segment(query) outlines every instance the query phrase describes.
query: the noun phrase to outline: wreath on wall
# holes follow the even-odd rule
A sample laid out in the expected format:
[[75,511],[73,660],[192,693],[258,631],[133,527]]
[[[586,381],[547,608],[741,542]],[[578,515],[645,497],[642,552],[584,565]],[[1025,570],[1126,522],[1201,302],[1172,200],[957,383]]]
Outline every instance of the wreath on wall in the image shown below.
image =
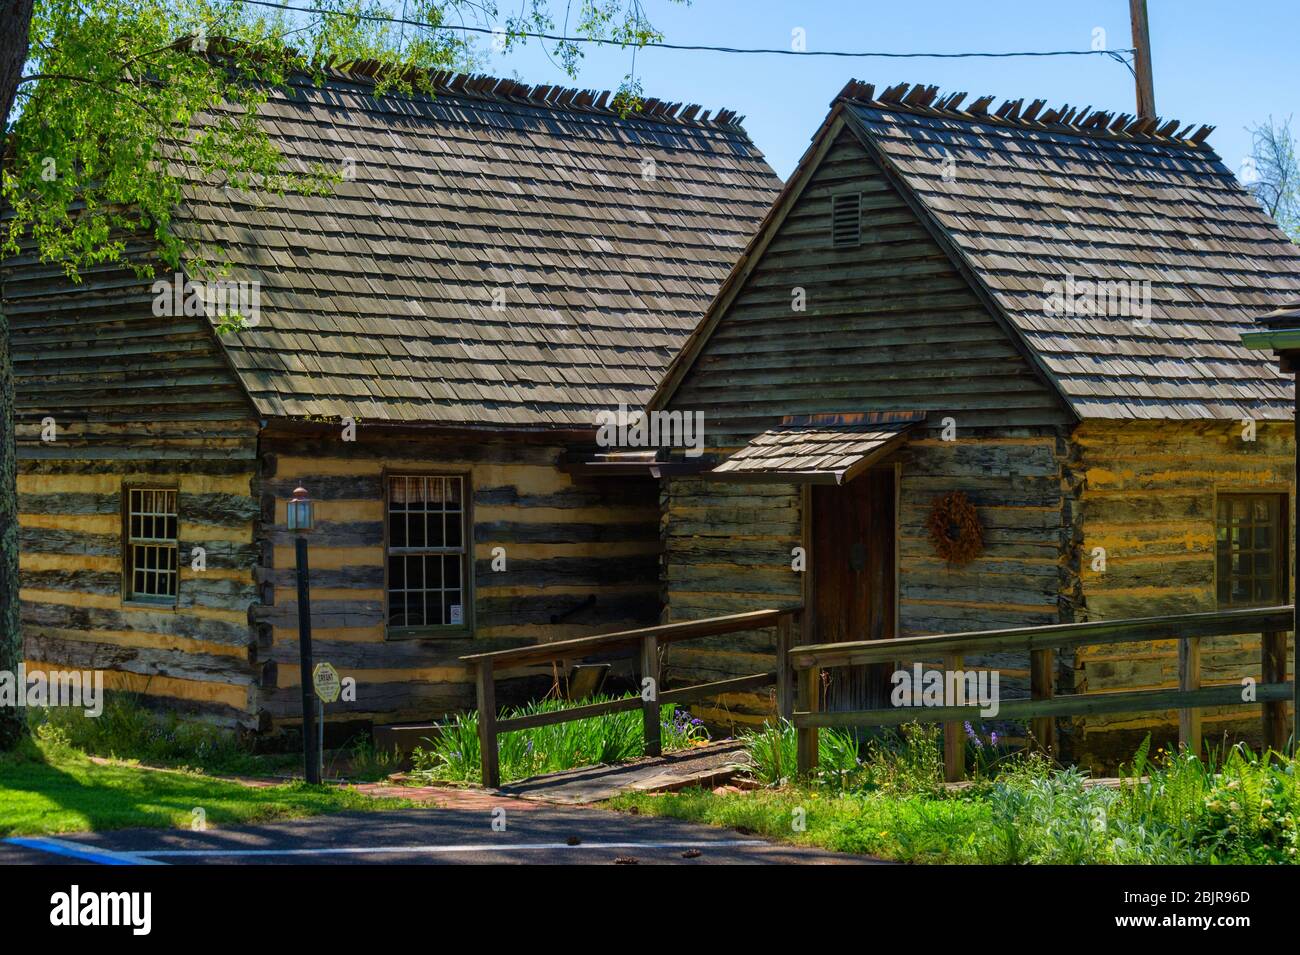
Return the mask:
[[953,491],[934,499],[926,524],[936,554],[952,565],[965,565],[981,554],[983,550],[983,535],[976,510],[963,491]]

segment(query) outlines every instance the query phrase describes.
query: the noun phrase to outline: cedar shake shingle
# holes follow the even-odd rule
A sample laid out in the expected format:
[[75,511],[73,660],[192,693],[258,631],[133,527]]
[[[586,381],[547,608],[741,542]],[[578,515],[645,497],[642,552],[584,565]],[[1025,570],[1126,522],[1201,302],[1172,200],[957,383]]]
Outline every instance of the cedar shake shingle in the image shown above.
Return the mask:
[[[643,405],[779,190],[780,182],[730,112],[710,118],[649,100],[647,113],[622,118],[589,95],[504,81],[441,75],[437,97],[388,95],[376,99],[366,80],[334,73],[321,88],[303,82],[273,96],[263,109],[273,140],[299,170],[314,163],[355,173],[324,196],[257,196],[193,183],[179,217],[181,230],[225,249],[233,267],[230,279],[260,282],[259,324],[222,339],[261,415],[344,417],[451,424],[594,427],[595,413],[621,403]],[[492,307],[497,289],[505,307]]]

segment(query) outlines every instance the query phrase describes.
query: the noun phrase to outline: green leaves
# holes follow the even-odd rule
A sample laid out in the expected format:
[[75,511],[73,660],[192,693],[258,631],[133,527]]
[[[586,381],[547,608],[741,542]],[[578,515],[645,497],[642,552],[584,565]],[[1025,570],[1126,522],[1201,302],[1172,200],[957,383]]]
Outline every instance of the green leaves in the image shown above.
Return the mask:
[[[225,274],[221,251],[203,246],[198,229],[184,235],[175,228],[177,211],[191,188],[234,189],[249,203],[268,193],[327,193],[340,175],[319,165],[290,164],[275,146],[259,113],[274,91],[296,77],[320,80],[325,68],[370,60],[385,65],[376,77],[375,96],[430,92],[429,70],[472,70],[483,65],[480,36],[455,27],[496,24],[496,6],[463,0],[410,0],[404,18],[419,24],[393,22],[391,10],[375,0],[312,0],[310,12],[272,9],[236,0],[37,0],[32,22],[30,53],[6,129],[10,142],[0,192],[13,214],[0,228],[0,256],[30,255],[61,265],[70,277],[105,263],[122,263],[147,276],[160,264],[205,278]],[[581,36],[635,47],[658,38],[637,0],[585,0],[561,26]],[[525,14],[504,21],[504,50],[530,33],[555,27],[548,0],[532,0]],[[574,44],[551,40],[564,70],[576,76],[580,53]],[[640,89],[630,77],[619,94],[619,108],[631,113],[640,108]]]

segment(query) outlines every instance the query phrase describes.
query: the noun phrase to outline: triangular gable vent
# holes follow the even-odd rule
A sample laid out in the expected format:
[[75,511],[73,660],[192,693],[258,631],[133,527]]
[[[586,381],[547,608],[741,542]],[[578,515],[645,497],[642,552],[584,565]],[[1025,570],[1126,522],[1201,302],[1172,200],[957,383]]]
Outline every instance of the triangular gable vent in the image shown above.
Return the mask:
[[831,221],[832,243],[833,247],[858,247],[861,243],[861,192],[836,194],[832,198],[832,212]]

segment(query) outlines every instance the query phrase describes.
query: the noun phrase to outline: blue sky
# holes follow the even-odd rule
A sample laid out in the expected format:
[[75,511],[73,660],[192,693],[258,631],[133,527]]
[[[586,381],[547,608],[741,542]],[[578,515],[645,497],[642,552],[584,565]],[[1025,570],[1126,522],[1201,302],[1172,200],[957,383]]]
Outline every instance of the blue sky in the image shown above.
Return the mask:
[[[1004,98],[1026,97],[1133,112],[1134,83],[1126,68],[1107,57],[1078,57],[942,60],[838,59],[641,50],[635,65],[648,96],[733,108],[746,116],[745,128],[782,178],[789,175],[838,90],[851,76],[884,86],[904,80]],[[670,42],[750,47],[789,47],[794,28],[804,29],[809,49],[951,52],[1089,49],[1095,28],[1104,28],[1110,49],[1130,47],[1128,0],[916,0],[905,4],[867,0],[695,0],[688,8],[663,0],[643,0],[648,16]],[[1300,113],[1300,71],[1296,49],[1300,31],[1300,0],[1149,0],[1156,106],[1161,116],[1217,126],[1209,141],[1234,171],[1251,149],[1248,125]],[[530,81],[615,89],[632,66],[631,52],[588,47],[578,84],[573,84],[534,44],[494,58],[491,72]],[[499,0],[505,11],[515,0]]]

